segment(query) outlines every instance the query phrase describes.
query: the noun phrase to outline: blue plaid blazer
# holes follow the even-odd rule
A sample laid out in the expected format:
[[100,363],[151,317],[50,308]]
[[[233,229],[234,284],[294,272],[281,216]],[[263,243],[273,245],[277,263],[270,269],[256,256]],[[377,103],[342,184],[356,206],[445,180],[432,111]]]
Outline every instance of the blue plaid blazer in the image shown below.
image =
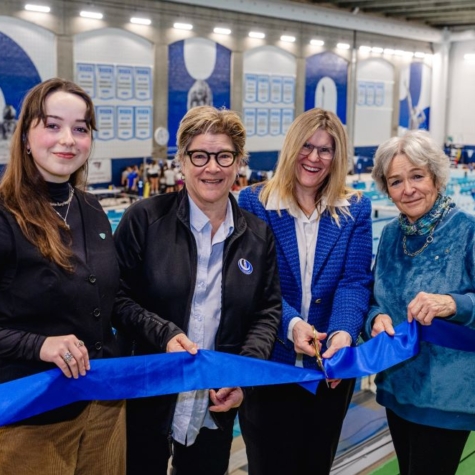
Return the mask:
[[[350,200],[350,218],[340,212],[340,225],[338,226],[328,213],[324,212],[320,219],[312,281],[312,297],[309,312],[308,323],[314,325],[321,332],[331,333],[341,330],[348,331],[355,345],[361,330],[364,319],[368,311],[372,278],[371,269],[372,241],[371,204],[366,197],[353,196]],[[281,210],[281,216],[274,210],[267,210],[258,199],[262,186],[245,188],[239,195],[239,203],[241,207],[251,212],[266,222],[274,232],[276,243],[278,266],[283,298],[283,316],[271,359],[288,364],[295,364],[296,356],[292,343],[287,337],[289,324],[293,317],[300,316],[302,293],[298,247],[294,219],[286,210]],[[304,367],[314,367],[315,363],[314,358],[304,356]]]

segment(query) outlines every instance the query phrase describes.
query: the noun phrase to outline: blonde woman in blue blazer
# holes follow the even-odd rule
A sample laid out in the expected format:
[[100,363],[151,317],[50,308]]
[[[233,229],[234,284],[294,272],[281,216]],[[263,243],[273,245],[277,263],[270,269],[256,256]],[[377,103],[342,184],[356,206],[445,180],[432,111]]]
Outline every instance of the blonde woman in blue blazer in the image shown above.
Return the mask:
[[[329,358],[342,348],[355,345],[369,306],[372,249],[371,206],[369,200],[345,185],[347,172],[347,135],[338,117],[331,112],[320,109],[312,109],[297,117],[289,128],[273,178],[263,185],[244,189],[239,196],[239,205],[261,218],[271,227],[275,236],[283,300],[283,316],[271,360],[302,367],[315,367],[314,328],[323,358]],[[256,388],[245,401],[240,412],[240,420],[249,462],[249,475],[260,475],[300,473],[328,474],[335,456],[342,425],[354,388],[354,380],[333,380],[319,386],[315,395],[295,384]]]

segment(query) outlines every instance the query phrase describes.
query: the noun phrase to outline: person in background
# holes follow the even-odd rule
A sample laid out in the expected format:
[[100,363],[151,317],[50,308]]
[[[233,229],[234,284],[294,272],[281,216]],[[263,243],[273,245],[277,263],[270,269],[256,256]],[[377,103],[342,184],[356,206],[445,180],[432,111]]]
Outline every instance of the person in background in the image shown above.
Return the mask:
[[[74,83],[54,77],[34,87],[25,97],[17,127],[12,140],[10,158],[0,184],[0,382],[10,381],[54,368],[59,368],[67,379],[85,377],[91,366],[90,360],[118,356],[118,346],[112,331],[111,318],[115,297],[119,287],[119,271],[109,221],[95,197],[83,191],[95,124],[94,107],[88,94]],[[0,427],[0,475],[49,473],[54,475],[93,474],[125,474],[125,405],[123,401],[92,401],[74,403],[4,427]]]
[[131,171],[132,171],[132,167],[130,166],[128,166],[124,168],[121,175],[121,186],[123,187],[124,191],[127,191],[128,189],[128,176]]
[[159,194],[161,194],[165,193],[166,189],[166,180],[164,175],[164,171],[166,168],[166,166],[160,168],[159,185]]
[[148,168],[147,175],[148,178],[150,183],[150,195],[158,194],[159,190],[159,178],[160,168],[156,160],[152,160],[152,161]]
[[[426,131],[412,131],[401,137],[394,137],[380,145],[376,153],[372,176],[379,188],[389,196],[400,212],[399,217],[387,224],[382,233],[374,268],[373,302],[368,315],[365,331],[373,337],[382,332],[395,335],[394,327],[404,321],[416,321],[423,325],[430,325],[438,318],[452,325],[475,329],[475,255],[473,249],[475,234],[475,217],[460,210],[444,192],[450,174],[448,158]],[[376,379],[378,402],[385,407],[401,475],[448,475],[456,473],[461,455],[470,432],[475,429],[475,408],[473,404],[473,391],[475,379],[475,353],[441,347],[422,341],[418,355],[379,374]]]
[[238,177],[238,181],[240,188],[244,188],[244,187],[248,186],[248,177],[250,174],[250,170],[248,165],[247,164],[243,164],[239,169]]
[[168,193],[176,191],[176,176],[173,164],[172,166],[168,167],[165,168],[164,173],[166,187],[165,192]]
[[[122,291],[118,306],[118,319],[114,322],[126,353],[140,355],[161,352],[188,351],[193,354],[200,348],[265,359],[270,356],[281,315],[281,297],[278,278],[274,239],[270,230],[261,220],[239,208],[230,191],[241,163],[246,159],[244,126],[236,112],[207,106],[192,108],[182,119],[177,135],[177,156],[187,183],[182,191],[156,196],[132,205],[125,213],[114,235],[121,269]],[[169,456],[173,452],[174,473],[178,475],[224,475],[228,466],[236,412],[243,399],[242,388],[226,388],[192,391],[176,395],[131,400],[127,402],[127,463],[129,475],[166,474]]]
[[[296,118],[287,133],[273,177],[262,185],[245,188],[239,195],[239,205],[264,220],[271,228],[275,235],[283,302],[282,320],[271,360],[301,367],[316,368],[315,344],[321,349],[323,358],[329,358],[342,348],[356,345],[369,305],[372,249],[371,206],[369,200],[353,189],[346,187],[347,159],[347,137],[339,118],[331,112],[316,108],[306,112]],[[352,396],[355,379],[321,382],[315,395],[296,384],[281,385],[258,388],[245,400],[240,412],[240,423],[247,450],[250,475],[329,473],[336,451],[343,421]]]
[[135,165],[130,167],[130,170],[127,176],[127,192],[130,193],[137,193],[138,189],[139,173],[139,169],[137,165]]
[[180,167],[176,167],[175,178],[176,187],[176,191],[180,191],[183,189],[184,185],[184,176],[181,171]]

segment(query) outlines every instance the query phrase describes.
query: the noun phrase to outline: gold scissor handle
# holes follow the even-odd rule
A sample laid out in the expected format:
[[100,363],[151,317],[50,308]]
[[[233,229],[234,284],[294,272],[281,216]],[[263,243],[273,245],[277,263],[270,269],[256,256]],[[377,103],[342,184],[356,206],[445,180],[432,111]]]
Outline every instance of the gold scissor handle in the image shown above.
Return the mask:
[[315,355],[318,368],[324,373],[326,379],[325,380],[328,388],[328,379],[327,374],[325,368],[323,364],[323,360],[320,351],[319,346],[318,333],[315,327],[312,324],[313,334],[313,343],[315,351]]

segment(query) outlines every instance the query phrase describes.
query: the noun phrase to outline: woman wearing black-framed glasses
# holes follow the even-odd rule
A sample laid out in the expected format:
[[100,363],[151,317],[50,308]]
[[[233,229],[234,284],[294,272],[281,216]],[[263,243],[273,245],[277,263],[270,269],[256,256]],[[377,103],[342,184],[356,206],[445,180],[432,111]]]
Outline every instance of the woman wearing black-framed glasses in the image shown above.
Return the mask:
[[[236,179],[239,167],[246,159],[244,126],[236,113],[208,106],[192,108],[182,120],[177,136],[177,157],[185,178],[185,187],[182,191],[153,197],[139,202],[127,210],[115,234],[124,291],[119,302],[121,320],[116,323],[121,341],[131,354],[144,354],[187,350],[193,354],[199,349],[209,349],[265,359],[270,356],[281,314],[281,301],[276,264],[275,245],[271,231],[262,221],[240,209],[230,191]],[[127,404],[127,459],[128,475],[166,474],[172,446],[174,475],[224,475],[228,466],[235,415],[243,397],[242,388],[220,388],[215,390],[194,391],[176,395],[130,400]]]

